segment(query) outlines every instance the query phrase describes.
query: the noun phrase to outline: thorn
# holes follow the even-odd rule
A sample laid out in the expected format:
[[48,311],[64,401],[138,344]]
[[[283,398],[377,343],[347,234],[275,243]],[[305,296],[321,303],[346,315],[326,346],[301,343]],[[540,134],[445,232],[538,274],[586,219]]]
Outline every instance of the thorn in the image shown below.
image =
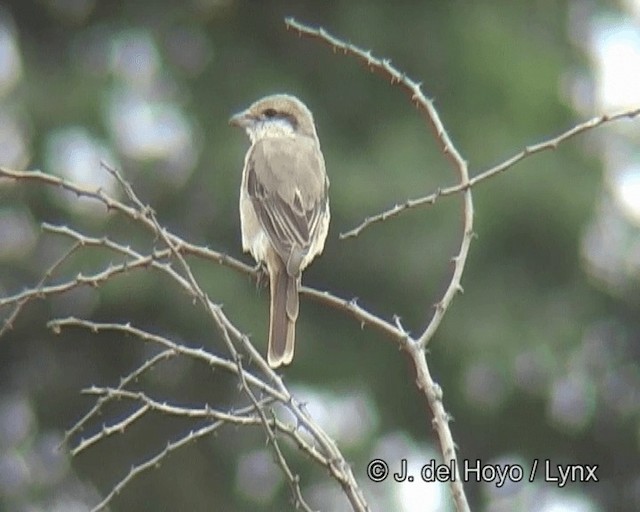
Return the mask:
[[437,400],[440,401],[442,401],[443,396],[442,389],[439,384],[435,383],[434,384],[433,389]]
[[401,318],[399,315],[395,314],[393,316],[393,320],[397,328],[405,335],[407,334],[407,332],[404,328],[401,323]]

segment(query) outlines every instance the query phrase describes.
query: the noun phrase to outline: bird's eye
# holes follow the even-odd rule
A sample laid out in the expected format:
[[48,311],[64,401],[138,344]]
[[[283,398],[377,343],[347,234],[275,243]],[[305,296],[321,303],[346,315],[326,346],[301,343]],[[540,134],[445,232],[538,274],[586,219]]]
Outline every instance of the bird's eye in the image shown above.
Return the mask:
[[276,110],[272,108],[268,108],[263,111],[263,115],[268,118],[272,118],[276,116],[277,114]]

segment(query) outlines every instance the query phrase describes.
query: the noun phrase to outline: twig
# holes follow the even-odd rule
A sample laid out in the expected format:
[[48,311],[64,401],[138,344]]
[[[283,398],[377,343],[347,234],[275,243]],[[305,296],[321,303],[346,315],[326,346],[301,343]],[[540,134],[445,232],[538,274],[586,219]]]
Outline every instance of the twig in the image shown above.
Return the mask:
[[[87,329],[95,333],[107,331],[118,332],[136,337],[145,342],[151,342],[159,345],[165,349],[225,370],[237,375],[245,381],[245,386],[253,395],[252,387],[268,397],[281,403],[293,414],[297,426],[307,431],[315,441],[320,451],[302,440],[296,438],[297,445],[318,462],[325,465],[331,475],[345,489],[350,501],[361,504],[354,510],[368,510],[360,489],[347,463],[333,441],[302,409],[292,397],[280,379],[275,382],[277,389],[251,373],[238,367],[236,363],[213,355],[202,349],[191,348],[174,342],[162,336],[150,333],[130,325],[114,323],[102,323],[70,317],[50,321],[48,325],[56,333],[65,328],[74,327]],[[134,475],[129,475],[122,483],[126,483],[140,473],[136,471]],[[296,501],[301,497],[296,494]],[[293,483],[297,480],[294,476]]]
[[[137,260],[120,266],[112,266],[108,272],[100,272],[88,277],[79,275],[77,279],[44,288],[38,286],[0,299],[0,308],[25,298],[43,298],[47,296],[68,291],[81,284],[100,285],[114,275],[124,272],[130,268],[143,268],[148,265],[165,271],[169,270],[161,261],[169,258],[174,251],[212,261],[256,279],[255,267],[243,263],[226,254],[192,244],[169,232],[167,236],[174,248],[156,250],[150,255],[142,255],[124,246],[119,246],[108,239],[87,237],[66,226],[54,226],[44,222],[43,230],[75,238],[81,241],[83,245],[102,245],[130,255],[136,254]],[[46,185],[63,188],[80,196],[92,198],[103,203],[108,208],[114,209],[135,220],[139,220],[155,233],[156,227],[151,220],[132,208],[104,193],[37,171],[16,171],[0,166],[0,176],[17,180],[39,182]],[[336,309],[347,312],[361,324],[372,326],[391,338],[396,338],[403,335],[395,327],[351,301],[334,296],[327,292],[315,290],[308,287],[302,287],[300,291],[302,295],[307,295]]]
[[409,199],[403,203],[395,205],[391,208],[380,213],[367,217],[362,223],[348,231],[340,234],[341,239],[356,237],[365,229],[373,224],[385,221],[398,215],[406,210],[424,206],[433,205],[439,198],[454,195],[476,185],[509,169],[526,158],[540,152],[554,150],[563,142],[576,136],[606,124],[624,119],[633,119],[640,114],[640,108],[636,108],[609,115],[604,115],[592,118],[540,143],[528,146],[518,153],[498,164],[486,170],[479,173],[469,180],[468,184],[460,184],[439,189],[429,195],[413,199]]
[[194,419],[205,419],[213,421],[221,421],[239,426],[248,425],[254,425],[258,422],[255,413],[256,407],[263,407],[273,402],[273,398],[267,398],[252,407],[230,412],[219,411],[207,405],[201,408],[193,407],[183,407],[160,402],[151,398],[141,391],[128,391],[121,388],[106,388],[94,386],[83,391],[84,394],[94,395],[98,396],[98,400],[126,399],[140,403],[139,407],[126,415],[123,419],[110,425],[103,425],[102,429],[92,436],[81,441],[71,452],[74,457],[91,446],[114,434],[121,434],[130,426],[148,412],[153,411],[169,416],[182,417]]
[[[113,332],[130,335],[139,339],[144,342],[150,342],[194,360],[198,360],[211,367],[219,368],[236,375],[239,371],[237,365],[229,360],[210,353],[200,348],[193,348],[173,341],[163,336],[151,333],[128,324],[96,322],[72,317],[52,320],[47,324],[55,333],[60,333],[63,328],[84,328],[94,333],[105,332]],[[245,379],[263,393],[272,397],[278,401],[287,403],[288,395],[282,393],[277,389],[269,385],[265,381],[245,370]]]
[[[116,211],[139,223],[155,234],[156,227],[146,211],[142,211],[127,205],[111,196],[102,189],[83,186],[56,176],[37,171],[19,171],[0,166],[0,177],[3,177],[26,182],[31,181],[66,190],[73,193],[79,197],[85,197],[93,199],[103,204],[109,210]],[[184,254],[192,254],[218,263],[250,276],[255,276],[255,272],[252,266],[247,265],[223,253],[189,243],[181,238],[174,234],[168,234],[175,246],[179,247]]]
[[128,474],[117,483],[98,505],[92,508],[92,512],[97,512],[106,508],[116,495],[120,493],[132,480],[147,470],[159,467],[162,461],[167,458],[170,453],[210,434],[228,423],[222,420],[218,420],[195,430],[191,430],[187,435],[183,435],[175,441],[169,441],[164,449],[140,464],[132,466]]
[[[152,368],[161,361],[166,360],[175,356],[178,353],[172,349],[166,349],[146,361],[129,374],[122,378],[116,390],[122,390],[131,382],[135,381],[148,370]],[[99,414],[105,404],[113,399],[113,394],[99,397],[93,407],[65,433],[64,437],[58,448],[65,444],[69,443],[70,439],[77,433],[81,431],[88,422],[95,416]],[[77,448],[71,451],[74,456],[77,452]]]
[[[31,293],[23,293],[20,297],[10,301],[0,298],[0,307],[5,304],[15,304],[13,310],[7,318],[3,321],[3,325],[0,329],[0,339],[9,330],[13,328],[13,323],[25,305],[36,296]],[[42,277],[36,285],[34,289],[40,289],[51,277],[58,268],[73,254],[81,247],[81,243],[75,243],[57,260],[45,271]]]
[[[277,462],[290,484],[291,490],[294,497],[296,508],[300,506],[305,510],[311,512],[311,509],[303,498],[299,483],[299,477],[292,472],[285,458],[267,419],[265,411],[260,407],[254,394],[246,382],[242,361],[230,338],[230,329],[236,330],[226,318],[219,307],[212,304],[208,297],[200,287],[188,264],[164,228],[160,226],[152,209],[142,203],[130,186],[116,170],[104,166],[119,181],[130,200],[137,206],[139,210],[147,212],[148,217],[154,225],[156,234],[165,242],[181,265],[183,270],[186,274],[191,288],[200,301],[205,307],[218,327],[237,366],[243,389],[255,406],[273,450]],[[335,472],[334,476],[338,478],[355,510],[365,511],[369,510],[355,480],[350,473],[340,468],[340,472]],[[281,391],[286,392],[281,380],[247,338],[234,332],[234,336],[242,341],[244,347],[266,375],[281,388]],[[332,451],[336,460],[345,461],[334,445]],[[320,440],[325,440],[326,436],[318,427],[313,426]]]

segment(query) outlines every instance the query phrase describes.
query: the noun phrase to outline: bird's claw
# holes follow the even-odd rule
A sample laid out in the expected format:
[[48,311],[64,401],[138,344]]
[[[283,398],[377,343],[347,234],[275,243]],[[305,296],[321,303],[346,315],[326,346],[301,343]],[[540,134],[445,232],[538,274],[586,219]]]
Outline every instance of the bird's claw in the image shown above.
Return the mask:
[[259,262],[254,268],[256,275],[256,289],[266,288],[269,281],[269,274],[266,266],[264,262]]

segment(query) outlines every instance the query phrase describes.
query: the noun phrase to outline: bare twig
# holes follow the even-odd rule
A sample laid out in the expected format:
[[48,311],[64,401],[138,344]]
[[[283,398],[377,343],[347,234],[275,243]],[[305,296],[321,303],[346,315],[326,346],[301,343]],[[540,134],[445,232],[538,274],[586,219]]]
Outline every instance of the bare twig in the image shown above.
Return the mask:
[[[146,361],[129,374],[121,379],[116,391],[122,390],[130,383],[136,380],[148,370],[152,368],[161,361],[167,360],[177,355],[177,352],[171,349],[166,349]],[[80,432],[89,421],[99,414],[105,404],[114,398],[115,394],[108,394],[110,395],[100,396],[92,408],[66,432],[59,448],[63,445],[69,443],[70,439],[77,433]],[[74,455],[78,452],[77,446],[71,453]]]
[[[0,307],[4,304],[14,304],[13,310],[3,322],[3,324],[0,328],[0,339],[9,330],[13,328],[13,323],[22,310],[22,309],[28,302],[34,298],[34,294],[24,293],[19,298],[5,302],[5,299],[0,298]],[[42,277],[35,287],[36,290],[42,288],[44,284],[48,281],[58,268],[68,259],[81,247],[81,243],[76,243],[71,246],[69,250],[65,253],[48,268],[44,273]]]
[[[110,173],[120,182],[130,200],[142,211],[148,212],[148,216],[154,225],[156,234],[169,246],[185,272],[191,288],[207,310],[222,333],[232,357],[236,363],[243,388],[246,394],[254,404],[263,423],[264,429],[275,456],[276,462],[281,468],[290,485],[295,501],[296,508],[301,507],[305,510],[312,511],[302,495],[299,483],[299,477],[292,472],[284,456],[274,433],[269,424],[266,413],[259,405],[256,397],[246,382],[242,362],[230,339],[230,329],[236,330],[226,318],[219,307],[214,306],[199,286],[189,266],[167,232],[159,224],[152,209],[142,203],[128,183],[121,176],[117,171],[105,166]],[[321,442],[328,446],[328,451],[334,455],[333,460],[341,462],[337,471],[334,468],[334,475],[340,482],[354,509],[364,511],[369,509],[350,470],[343,469],[348,467],[342,456],[333,443],[329,446],[327,441],[328,437],[318,427],[314,426],[316,434]],[[263,372],[285,392],[283,382],[269,366],[262,356],[248,340],[245,336],[239,336],[245,348]],[[303,412],[293,407],[294,414],[298,415]]]
[[[153,222],[148,216],[149,212],[129,206],[109,195],[102,188],[93,188],[80,185],[65,179],[38,171],[19,171],[0,166],[0,177],[8,178],[25,182],[31,181],[66,190],[73,193],[79,197],[86,197],[100,202],[109,210],[116,211],[128,217],[132,220],[142,225],[155,234],[156,227]],[[186,254],[190,254],[210,260],[251,276],[255,276],[255,272],[252,266],[247,265],[223,253],[189,243],[174,234],[168,234],[173,244]]]
[[[290,437],[294,438],[299,449],[303,450],[313,459],[325,466],[334,479],[340,483],[352,503],[356,503],[355,510],[368,510],[366,503],[349,466],[331,438],[317,425],[292,397],[279,378],[277,383],[277,388],[272,387],[263,380],[241,368],[234,362],[213,355],[202,349],[194,349],[172,341],[162,336],[150,333],[130,325],[114,323],[100,323],[74,318],[67,318],[49,321],[49,327],[59,333],[63,328],[76,327],[87,329],[95,333],[107,331],[120,332],[140,339],[145,342],[151,342],[159,345],[165,349],[225,370],[235,374],[245,380],[246,389],[255,388],[263,395],[283,404],[293,415],[296,427],[285,429]],[[136,468],[116,486],[117,490],[121,488],[143,471],[154,465],[141,464],[141,469]],[[309,433],[317,444],[316,446],[310,445],[292,431],[300,428]],[[104,507],[115,495],[111,493],[100,506]],[[165,451],[152,459],[157,462],[169,452]],[[263,424],[265,419],[270,426],[272,419],[258,418]],[[297,482],[297,477],[290,471],[292,482]],[[295,500],[300,502],[301,494],[295,492]],[[209,431],[201,431],[201,437]],[[91,439],[92,444],[100,439]],[[125,427],[129,424],[125,418]],[[86,414],[82,421],[86,422]],[[80,429],[74,427],[75,432]],[[183,445],[179,443],[176,448]]]
[[[212,354],[201,348],[194,348],[172,341],[166,337],[148,332],[128,324],[95,322],[83,319],[68,317],[69,318],[51,320],[48,325],[54,332],[59,333],[65,328],[84,328],[94,333],[105,332],[114,332],[129,335],[139,339],[143,342],[156,344],[166,349],[194,360],[200,361],[208,366],[218,368],[239,376],[238,366],[233,362],[220,356]],[[245,370],[244,378],[253,386],[259,389],[261,393],[271,396],[277,401],[286,403],[289,398],[289,394],[284,394],[258,377]]]
[[[68,237],[80,247],[102,247],[121,254],[126,260],[118,265],[110,264],[108,268],[89,275],[78,275],[64,283],[31,289],[14,296],[0,299],[0,306],[26,298],[44,298],[68,291],[84,284],[99,286],[114,276],[137,269],[154,268],[166,274],[190,293],[197,295],[189,280],[179,275],[171,265],[164,261],[182,248],[158,250],[149,255],[144,255],[107,237],[88,237],[66,226],[56,226],[44,223],[43,229],[48,232]],[[330,474],[340,483],[356,510],[367,510],[366,503],[349,466],[331,438],[326,435],[291,397],[277,374],[273,379],[282,394],[276,396],[277,400],[285,404],[293,414],[298,425],[308,431],[316,441],[321,451],[314,449],[309,455],[326,466]],[[145,341],[153,341],[165,347],[167,352],[205,360],[211,365],[221,365],[237,373],[238,365],[221,358],[214,358],[202,350],[194,350],[124,324],[99,324],[73,318],[52,321],[48,324],[54,332],[60,332],[63,328],[73,326],[86,328],[94,332],[105,330],[121,331],[138,337]],[[389,334],[396,329],[363,310],[353,302],[348,302],[314,290],[306,289],[307,293],[316,295],[317,299],[348,311],[362,322],[375,326]],[[96,415],[109,397],[100,397],[92,409],[66,433],[65,440],[81,430],[88,421]],[[122,380],[122,388],[155,363],[150,360]],[[99,436],[83,442],[74,450],[75,454],[100,440]],[[117,426],[112,432],[125,428],[130,423],[126,422]],[[297,478],[290,472],[292,485],[298,487]],[[242,335],[229,324],[235,336]],[[301,495],[296,491],[296,500],[301,503]],[[304,444],[298,442],[299,448],[304,449]],[[205,296],[208,307],[213,307]],[[264,381],[257,379],[253,384]],[[129,477],[136,477],[138,471]]]
[[195,441],[211,434],[227,424],[226,421],[219,420],[194,430],[185,435],[181,435],[176,441],[169,441],[164,449],[140,464],[132,466],[128,474],[118,482],[104,498],[101,502],[91,509],[93,512],[97,512],[106,508],[116,495],[117,495],[130,483],[137,477],[146,471],[150,469],[159,467],[163,460],[167,458],[169,454]]
[[439,189],[429,195],[413,199],[409,199],[402,203],[380,213],[367,217],[362,223],[348,231],[340,234],[341,239],[356,237],[365,229],[371,225],[397,216],[407,210],[419,207],[433,205],[439,198],[457,194],[486,180],[506,171],[524,159],[537,153],[556,149],[562,143],[576,136],[606,124],[625,119],[633,119],[640,115],[640,107],[614,114],[598,116],[577,125],[559,134],[540,143],[528,146],[521,151],[498,164],[479,173],[469,180],[468,184],[460,184]]
[[[300,477],[293,473],[282,451],[270,421],[267,417],[266,411],[258,405],[258,400],[247,384],[244,378],[244,372],[240,371],[239,373],[243,388],[255,407],[259,418],[267,437],[268,443],[273,451],[275,461],[281,469],[289,484],[296,508],[302,507],[305,511],[312,512],[311,508],[304,498],[299,483]],[[240,359],[238,362],[239,368],[242,368]]]
[[260,422],[254,412],[259,408],[265,407],[274,401],[270,397],[250,407],[230,412],[219,411],[207,405],[201,408],[191,406],[185,407],[170,405],[165,402],[160,402],[151,398],[141,391],[128,391],[121,388],[105,388],[94,386],[82,391],[85,394],[98,396],[98,400],[120,400],[125,399],[140,403],[138,408],[128,414],[122,419],[110,425],[103,425],[102,429],[92,436],[81,441],[71,452],[74,456],[100,441],[112,435],[124,433],[126,429],[148,412],[152,411],[161,413],[167,416],[183,417],[193,419],[205,419],[213,421],[219,421],[239,426],[248,425],[255,425]]
[[[255,267],[243,263],[228,255],[206,248],[192,244],[172,233],[166,233],[174,248],[156,250],[150,255],[142,255],[124,246],[112,245],[112,241],[101,238],[86,237],[66,226],[54,226],[44,223],[43,230],[77,238],[85,245],[103,245],[131,256],[135,254],[137,259],[123,266],[113,266],[109,272],[100,272],[88,277],[81,275],[75,280],[46,287],[37,286],[13,295],[0,298],[0,308],[22,299],[44,298],[49,295],[66,292],[81,284],[88,284],[96,286],[108,280],[111,276],[133,268],[143,268],[150,265],[155,268],[167,271],[166,265],[161,263],[177,251],[183,254],[197,257],[217,263],[256,279]],[[108,208],[121,212],[133,220],[138,220],[155,233],[157,228],[152,221],[138,210],[130,207],[101,191],[81,186],[69,181],[37,171],[17,171],[0,166],[0,176],[17,180],[37,182],[47,185],[62,188],[83,197],[88,197],[101,202]],[[394,339],[403,334],[391,325],[350,300],[339,298],[325,291],[319,291],[303,286],[300,292],[341,311],[345,311],[363,325],[368,325],[377,329]]]

